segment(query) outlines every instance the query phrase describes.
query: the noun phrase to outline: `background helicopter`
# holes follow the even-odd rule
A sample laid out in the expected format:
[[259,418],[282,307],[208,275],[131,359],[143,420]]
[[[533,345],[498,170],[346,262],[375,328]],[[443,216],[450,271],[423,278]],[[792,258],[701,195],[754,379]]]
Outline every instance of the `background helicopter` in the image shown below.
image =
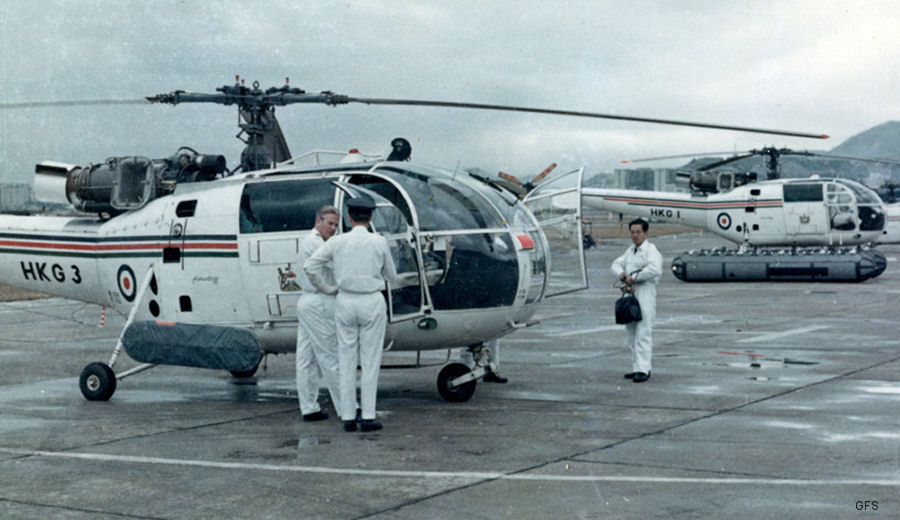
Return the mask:
[[[673,260],[673,273],[681,279],[691,281],[796,280],[847,280],[860,281],[879,275],[884,269],[887,261],[879,251],[854,249],[835,250],[841,246],[862,246],[882,240],[888,221],[887,208],[875,192],[855,180],[836,178],[782,179],[780,175],[779,156],[788,154],[814,156],[821,154],[765,147],[706,165],[691,174],[680,174],[691,189],[690,193],[658,192],[589,188],[583,190],[584,204],[590,207],[665,221],[676,222],[708,230],[741,246],[736,252],[689,252]],[[712,171],[719,167],[755,155],[766,156],[767,180],[757,180],[757,173]],[[809,246],[832,248],[824,251],[790,251],[789,256],[769,257],[773,252],[759,247],[790,247]],[[667,156],[645,160],[669,159],[683,156]]]
[[[236,375],[252,375],[264,354],[293,352],[296,328],[293,307],[299,293],[293,261],[299,241],[312,226],[311,216],[323,203],[342,207],[347,197],[371,196],[378,204],[373,228],[389,237],[402,279],[387,291],[391,319],[385,349],[416,351],[468,347],[477,363],[474,368],[458,363],[447,364],[438,375],[438,390],[446,400],[463,401],[471,397],[477,379],[495,368],[483,343],[528,325],[543,298],[588,286],[581,242],[581,169],[550,176],[521,202],[496,184],[474,176],[409,163],[392,154],[369,161],[361,154],[349,154],[356,162],[321,165],[318,151],[293,159],[273,113],[276,106],[299,103],[404,105],[499,110],[635,121],[818,138],[822,135],[559,110],[422,100],[354,98],[329,92],[310,93],[288,86],[264,90],[239,81],[212,94],[177,91],[148,98],[153,103],[210,103],[237,106],[242,121],[240,137],[246,144],[239,169],[228,171],[222,155],[200,153],[186,146],[163,160],[126,155],[83,167],[56,164],[39,166],[38,172],[64,175],[66,196],[75,209],[101,217],[8,216],[0,232],[0,283],[113,307],[129,317],[109,362],[88,364],[79,382],[86,399],[109,400],[119,380],[161,363],[226,370]],[[141,365],[117,374],[111,370],[123,350]],[[299,167],[301,159],[312,159],[313,167]]]
[[[763,157],[764,163],[765,181],[784,178],[782,157],[805,158],[814,158],[815,160],[804,165],[791,165],[798,171],[806,170],[819,171],[826,169],[835,170],[834,163],[875,164],[880,165],[884,171],[880,175],[894,176],[900,173],[900,161],[859,157],[820,152],[769,147],[736,153],[727,158],[709,161],[693,160],[677,172],[678,181],[686,184],[693,193],[718,193],[727,191],[759,180],[759,174],[748,167],[748,159],[755,157]],[[900,208],[896,196],[896,182],[884,181],[879,186],[867,185],[878,194],[886,206],[887,215],[885,228],[877,241],[881,243],[900,243]],[[725,155],[731,152],[709,152],[705,153],[684,154],[624,161],[622,163],[633,163],[681,158]],[[864,178],[872,178],[870,172],[854,172],[849,175],[845,169],[840,169],[832,176],[844,178],[856,177],[857,181],[866,185]],[[736,170],[720,169],[724,166],[739,162],[743,164]],[[820,168],[824,163],[830,163],[832,168]]]

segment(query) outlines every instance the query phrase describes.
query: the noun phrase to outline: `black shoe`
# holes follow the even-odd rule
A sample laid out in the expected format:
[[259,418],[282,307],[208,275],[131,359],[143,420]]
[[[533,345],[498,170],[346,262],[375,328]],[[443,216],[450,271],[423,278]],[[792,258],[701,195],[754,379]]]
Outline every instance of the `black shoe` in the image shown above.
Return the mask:
[[630,372],[632,373],[626,373],[624,376],[624,378],[628,379],[632,379],[634,378],[636,373],[634,372]]
[[303,421],[310,422],[325,420],[329,418],[329,416],[326,412],[318,411],[308,414],[304,414],[302,417]]
[[344,431],[349,432],[355,432],[357,429],[357,423],[354,421],[343,421],[343,425]]
[[487,372],[483,378],[484,382],[492,383],[496,383],[503,384],[508,382],[508,378],[501,376],[494,372]]
[[645,382],[650,379],[650,374],[648,373],[638,372],[634,374],[633,381],[635,383],[640,383]]
[[383,427],[381,423],[374,419],[361,419],[360,430],[363,432],[369,432],[374,431],[381,430]]

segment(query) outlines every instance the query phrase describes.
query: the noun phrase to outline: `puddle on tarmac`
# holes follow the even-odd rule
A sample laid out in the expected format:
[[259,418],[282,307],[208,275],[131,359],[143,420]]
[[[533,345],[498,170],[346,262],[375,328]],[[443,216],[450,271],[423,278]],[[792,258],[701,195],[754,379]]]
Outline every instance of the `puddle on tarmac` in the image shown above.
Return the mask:
[[757,370],[780,368],[784,368],[784,361],[754,360],[751,361],[731,362],[717,364],[720,366],[726,366],[736,368],[743,368]]
[[805,365],[816,365],[820,363],[816,362],[800,360],[799,360],[787,358],[783,360],[784,364]]

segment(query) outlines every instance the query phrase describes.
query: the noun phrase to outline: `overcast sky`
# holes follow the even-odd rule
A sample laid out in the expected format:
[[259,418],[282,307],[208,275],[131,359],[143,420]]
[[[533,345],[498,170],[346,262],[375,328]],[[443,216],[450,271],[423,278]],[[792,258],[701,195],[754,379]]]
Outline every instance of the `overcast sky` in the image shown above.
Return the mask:
[[[7,0],[0,5],[1,45],[0,103],[82,99],[133,99],[177,89],[205,92],[233,82],[236,73],[265,87],[282,85],[285,77],[307,91],[329,90],[357,97],[390,97],[521,105],[831,134],[827,141],[601,120],[435,108],[348,106],[288,106],[276,111],[294,155],[313,149],[383,151],[393,137],[404,136],[413,141],[413,159],[450,168],[472,166],[530,177],[552,162],[610,172],[623,159],[708,151],[743,150],[769,145],[821,150],[900,115],[900,3],[893,1],[753,0],[731,1],[452,1],[200,1],[196,0],[80,1]],[[28,180],[34,163],[47,159],[86,165],[114,155],[168,156],[184,144],[204,153],[224,153],[233,167],[240,157],[235,108],[213,105],[0,109],[3,121],[0,181]]]

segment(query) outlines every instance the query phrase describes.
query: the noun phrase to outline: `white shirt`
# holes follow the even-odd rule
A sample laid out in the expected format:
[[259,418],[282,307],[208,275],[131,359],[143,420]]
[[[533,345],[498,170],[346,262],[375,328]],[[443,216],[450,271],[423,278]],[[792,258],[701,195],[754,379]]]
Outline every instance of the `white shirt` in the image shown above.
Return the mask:
[[[303,268],[305,261],[325,242],[318,230],[314,229],[300,242],[299,251],[296,261],[298,267],[298,271],[297,275],[299,284],[304,294],[311,294],[322,293],[310,280]],[[332,287],[335,286],[334,276],[330,269],[324,269],[323,274],[325,279],[325,283]]]
[[[351,231],[331,238],[315,251],[310,258],[305,261],[303,268],[310,281],[321,291],[328,294],[334,294],[339,291],[353,293],[374,293],[385,289],[385,282],[393,281],[397,276],[395,266],[390,253],[386,239],[380,235],[370,233],[365,226],[354,226]],[[330,264],[336,282],[329,284],[325,273]]]
[[[650,282],[654,284],[658,283],[660,277],[662,273],[662,256],[654,245],[645,240],[640,246],[630,246],[626,252],[615,260],[610,269],[617,278],[623,272],[632,276],[636,283]],[[633,274],[632,273],[640,269],[640,272]]]

